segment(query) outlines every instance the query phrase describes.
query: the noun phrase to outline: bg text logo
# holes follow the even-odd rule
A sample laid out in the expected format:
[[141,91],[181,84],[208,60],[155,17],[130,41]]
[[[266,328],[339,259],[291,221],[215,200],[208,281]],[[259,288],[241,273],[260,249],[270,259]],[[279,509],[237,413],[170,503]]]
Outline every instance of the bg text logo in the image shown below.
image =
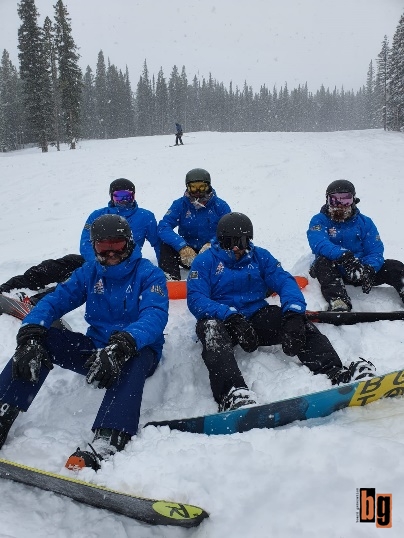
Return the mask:
[[356,496],[357,514],[357,522],[364,523],[375,523],[378,528],[392,528],[392,494],[376,494],[376,488],[361,488],[357,490]]

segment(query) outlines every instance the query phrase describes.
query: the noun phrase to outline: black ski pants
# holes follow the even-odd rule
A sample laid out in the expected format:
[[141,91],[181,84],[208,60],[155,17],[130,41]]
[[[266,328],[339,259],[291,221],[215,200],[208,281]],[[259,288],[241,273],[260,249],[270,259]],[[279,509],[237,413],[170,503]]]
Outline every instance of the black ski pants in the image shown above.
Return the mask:
[[[324,297],[327,302],[339,298],[351,306],[351,301],[346,289],[345,285],[350,284],[354,286],[361,286],[361,282],[352,282],[348,279],[342,276],[339,270],[339,265],[323,256],[319,256],[315,261],[311,268],[310,272],[311,276],[317,278],[320,284],[321,290]],[[403,300],[404,294],[404,264],[398,260],[386,259],[381,268],[374,276],[373,286],[378,286],[382,284],[387,284],[395,288]]]
[[83,265],[85,260],[81,255],[70,254],[58,259],[51,259],[45,260],[38,265],[30,267],[23,275],[15,276],[0,286],[0,292],[8,292],[15,289],[27,288],[31,290],[40,290],[51,284],[65,281],[71,275],[74,270]]
[[[159,266],[164,272],[170,276],[172,280],[181,280],[180,266],[186,269],[189,269],[189,267],[183,264],[180,257],[179,253],[175,249],[169,245],[165,243],[161,243],[160,253]],[[197,254],[200,250],[194,249]]]
[[[218,404],[232,387],[239,388],[248,388],[236,361],[233,349],[238,340],[232,339],[222,320],[209,318],[198,320],[196,327],[196,333],[202,344],[202,357],[207,367],[212,391],[215,400]],[[306,320],[306,344],[304,350],[297,355],[300,361],[305,365],[315,374],[330,374],[342,368],[341,360],[326,336],[321,333],[310,321]],[[282,312],[280,306],[267,305],[255,313],[249,320],[257,333],[260,346],[269,346],[281,344],[282,331],[281,326],[282,320]]]

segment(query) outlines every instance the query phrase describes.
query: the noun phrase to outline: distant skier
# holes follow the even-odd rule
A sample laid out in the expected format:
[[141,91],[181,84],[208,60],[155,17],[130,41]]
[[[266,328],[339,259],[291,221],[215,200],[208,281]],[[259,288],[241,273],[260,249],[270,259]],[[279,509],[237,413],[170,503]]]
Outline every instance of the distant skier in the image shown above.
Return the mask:
[[315,255],[315,260],[310,270],[311,277],[318,279],[323,296],[329,304],[328,310],[338,312],[350,311],[353,307],[346,289],[346,284],[362,287],[363,293],[368,294],[375,285],[387,284],[395,288],[404,303],[404,265],[401,261],[383,258],[384,247],[377,229],[371,218],[361,214],[357,206],[360,200],[356,197],[355,187],[351,182],[344,179],[340,179],[332,182],[326,189],[326,202],[319,213],[311,219],[307,233],[308,240],[312,251]]
[[[211,187],[211,177],[208,171],[200,168],[194,168],[187,173],[185,179],[186,190],[182,197],[173,201],[170,207],[158,224],[158,235],[161,242],[161,252],[158,266],[165,272],[167,280],[181,280],[180,267],[188,269],[196,255],[210,246],[209,240],[214,236],[217,224],[222,216],[231,211],[229,205],[223,200],[217,197],[215,190]],[[173,231],[178,227],[178,232]]]
[[182,138],[183,134],[183,130],[181,124],[177,123],[175,123],[176,128],[176,132],[175,137],[176,135],[175,144],[177,146],[179,145],[178,142],[182,145],[183,145]]
[[[143,258],[126,219],[118,215],[105,214],[97,218],[91,225],[91,241],[96,259],[77,269],[65,283],[59,284],[54,292],[44,297],[25,319],[17,335],[17,347],[14,355],[0,374],[0,447],[4,444],[11,426],[21,411],[27,411],[41,388],[54,364],[86,376],[87,383],[106,390],[92,428],[94,435],[91,452],[78,450],[69,459],[67,466],[88,466],[97,470],[102,460],[121,450],[137,431],[143,390],[146,378],[153,374],[161,357],[164,340],[163,332],[168,318],[168,296],[164,273],[149,261]],[[53,321],[84,304],[86,305],[85,319],[89,326],[86,335],[52,327]]]
[[[233,347],[239,344],[245,352],[251,353],[261,346],[282,345],[283,352],[289,356],[295,356],[315,374],[325,374],[335,384],[373,377],[375,369],[371,363],[363,359],[351,363],[349,367],[345,367],[328,339],[305,316],[306,302],[295,280],[267,250],[253,245],[253,224],[246,215],[234,212],[221,217],[217,227],[216,238],[209,249],[196,257],[192,264],[187,283],[187,299],[189,310],[197,318],[196,333],[202,345],[202,358],[208,368],[212,392],[221,412],[257,403],[257,397],[248,387],[236,362]],[[265,300],[268,287],[277,292],[282,306],[270,305]]]

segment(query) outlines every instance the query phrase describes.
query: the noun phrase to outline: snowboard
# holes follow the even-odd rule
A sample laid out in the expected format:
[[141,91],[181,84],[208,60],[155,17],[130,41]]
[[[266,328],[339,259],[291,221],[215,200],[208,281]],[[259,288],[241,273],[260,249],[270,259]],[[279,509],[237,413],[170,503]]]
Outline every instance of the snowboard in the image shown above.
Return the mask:
[[171,429],[179,430],[184,432],[199,433],[211,435],[242,433],[255,428],[274,428],[287,425],[295,421],[301,421],[313,418],[325,417],[341,409],[354,406],[363,406],[386,397],[392,397],[404,395],[404,369],[369,379],[335,387],[330,389],[267,404],[241,408],[236,410],[203,416],[156,422],[149,422],[144,426],[167,426]]
[[327,323],[335,325],[352,325],[357,323],[381,321],[386,320],[392,321],[397,320],[404,320],[404,310],[398,311],[391,311],[359,312],[355,311],[345,312],[319,311],[306,311],[306,318],[314,322],[321,323]]
[[[187,295],[187,291],[186,280],[180,280],[178,281],[167,281],[166,285],[167,284],[169,299],[186,299]],[[308,279],[303,276],[294,276],[295,279],[300,289],[302,289],[306,287],[308,283]]]
[[6,460],[0,458],[0,478],[7,479],[68,497],[76,501],[98,508],[103,509],[147,523],[155,525],[170,525],[184,527],[196,527],[209,515],[201,508],[186,504],[162,500],[153,500],[116,491],[97,485],[30,467]]
[[[23,320],[30,311],[32,310],[33,306],[31,303],[26,303],[10,297],[0,294],[0,314],[7,314],[12,316],[18,319]],[[59,329],[66,329],[71,330],[71,327],[64,320],[60,319],[54,322],[52,326]]]

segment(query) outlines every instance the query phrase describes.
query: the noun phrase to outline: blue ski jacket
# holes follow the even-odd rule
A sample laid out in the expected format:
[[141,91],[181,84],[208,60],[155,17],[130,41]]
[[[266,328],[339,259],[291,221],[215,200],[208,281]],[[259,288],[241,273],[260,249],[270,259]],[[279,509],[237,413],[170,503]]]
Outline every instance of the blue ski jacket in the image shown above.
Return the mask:
[[360,209],[356,208],[354,214],[350,218],[343,222],[335,222],[328,216],[327,207],[325,204],[319,213],[311,219],[307,233],[308,241],[312,251],[317,256],[323,256],[333,261],[338,259],[345,251],[349,250],[360,260],[362,264],[372,266],[376,272],[380,270],[384,262],[383,251],[384,253],[384,246],[376,226],[370,218],[360,213]]
[[[229,205],[223,200],[216,196],[216,192],[212,189],[213,195],[207,203],[206,206],[202,206],[197,209],[185,195],[174,201],[163,218],[158,225],[158,235],[161,241],[173,247],[177,252],[187,245],[199,251],[201,247],[215,236],[217,225],[221,217],[226,214],[231,212]],[[178,226],[178,233],[172,231]]]
[[55,291],[45,296],[25,318],[23,324],[36,324],[49,328],[56,319],[86,303],[85,319],[89,325],[87,333],[98,349],[107,345],[109,338],[114,331],[126,331],[133,337],[139,350],[147,346],[151,347],[160,359],[164,340],[163,331],[168,321],[168,295],[165,276],[163,271],[141,256],[140,248],[136,246],[130,257],[119,265],[107,267],[101,265],[98,261],[88,262],[73,272],[67,281],[58,285]]
[[80,252],[86,261],[91,261],[95,260],[95,254],[90,239],[90,234],[91,224],[100,216],[106,214],[117,214],[125,218],[128,222],[132,230],[134,241],[142,249],[146,238],[154,249],[158,261],[160,256],[160,243],[157,233],[157,223],[154,214],[150,211],[139,207],[135,200],[133,207],[129,208],[123,208],[115,206],[110,200],[107,207],[93,211],[87,219],[82,232],[80,242]]
[[235,313],[240,313],[249,318],[258,310],[267,304],[265,297],[268,289],[274,290],[280,297],[282,312],[290,311],[303,314],[306,309],[306,304],[303,296],[293,276],[282,268],[280,262],[273,257],[270,252],[251,243],[251,249],[237,262],[233,252],[222,249],[216,239],[212,243],[212,247],[196,257],[192,263],[187,282],[187,301],[189,310],[197,319],[210,318],[223,320]]

